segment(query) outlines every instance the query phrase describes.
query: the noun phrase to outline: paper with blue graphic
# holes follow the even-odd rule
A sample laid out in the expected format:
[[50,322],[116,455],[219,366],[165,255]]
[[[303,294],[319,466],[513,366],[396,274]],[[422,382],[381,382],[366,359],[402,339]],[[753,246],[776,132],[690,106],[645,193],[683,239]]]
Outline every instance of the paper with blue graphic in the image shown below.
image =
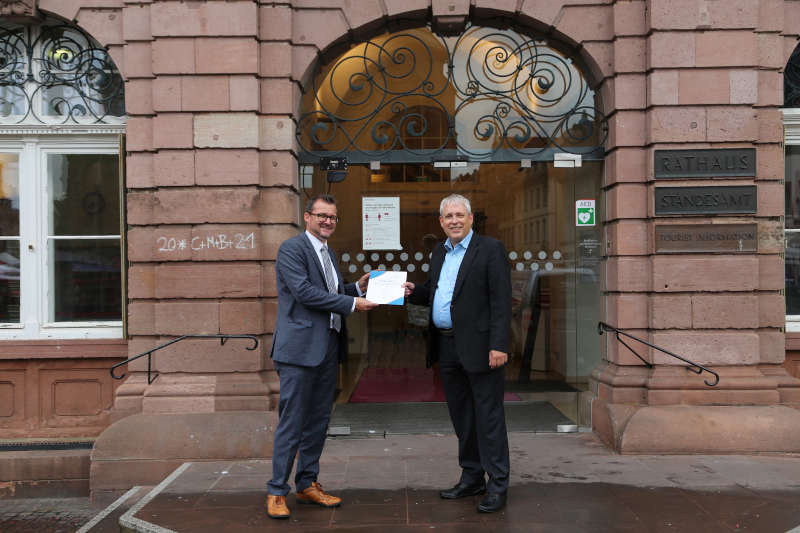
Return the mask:
[[404,292],[403,283],[405,283],[407,278],[407,272],[403,271],[384,271],[372,270],[370,274],[366,296],[367,300],[380,304],[395,305],[404,305]]

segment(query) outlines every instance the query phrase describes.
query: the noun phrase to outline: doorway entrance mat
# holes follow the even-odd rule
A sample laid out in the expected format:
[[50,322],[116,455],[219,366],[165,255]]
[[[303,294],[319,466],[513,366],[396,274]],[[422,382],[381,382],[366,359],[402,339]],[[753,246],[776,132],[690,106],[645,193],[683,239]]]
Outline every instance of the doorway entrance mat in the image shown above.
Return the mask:
[[[413,434],[454,433],[446,404],[437,402],[425,403],[379,403],[337,404],[330,420],[330,433],[355,437]],[[519,432],[556,432],[558,424],[575,424],[549,402],[541,401],[526,402],[520,401],[505,404],[506,422],[508,431]]]
[[[418,368],[393,368],[367,367],[363,372],[350,398],[348,403],[446,402],[441,379],[438,369]],[[512,392],[505,392],[504,401],[519,401],[520,397]]]

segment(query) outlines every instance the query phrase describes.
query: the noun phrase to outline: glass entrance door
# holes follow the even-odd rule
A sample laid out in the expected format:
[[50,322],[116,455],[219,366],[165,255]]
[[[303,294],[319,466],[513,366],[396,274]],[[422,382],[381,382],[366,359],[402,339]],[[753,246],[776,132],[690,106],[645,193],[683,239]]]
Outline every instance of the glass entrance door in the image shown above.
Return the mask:
[[[600,270],[603,256],[598,222],[603,212],[594,212],[595,226],[576,227],[575,200],[592,199],[599,210],[602,162],[585,161],[580,168],[555,168],[552,163],[534,162],[530,168],[521,168],[519,163],[470,163],[464,168],[437,168],[430,164],[387,164],[374,171],[364,166],[351,166],[344,182],[329,184],[318,167],[304,167],[303,177],[306,197],[329,191],[337,198],[340,222],[329,244],[339,253],[341,272],[349,282],[372,270],[403,270],[414,284],[427,280],[431,250],[446,238],[437,218],[440,200],[453,192],[471,199],[475,232],[498,238],[506,247],[511,272],[513,304],[511,358],[505,370],[507,406],[539,403],[540,418],[560,422],[580,423],[579,396],[587,387],[588,375],[601,357],[596,328],[601,313]],[[429,308],[407,304],[403,306],[385,306],[366,314],[349,315],[350,357],[342,369],[337,403],[393,403],[445,401],[437,368],[425,369],[425,351]],[[362,197],[399,197],[401,250],[365,250],[362,246]]]

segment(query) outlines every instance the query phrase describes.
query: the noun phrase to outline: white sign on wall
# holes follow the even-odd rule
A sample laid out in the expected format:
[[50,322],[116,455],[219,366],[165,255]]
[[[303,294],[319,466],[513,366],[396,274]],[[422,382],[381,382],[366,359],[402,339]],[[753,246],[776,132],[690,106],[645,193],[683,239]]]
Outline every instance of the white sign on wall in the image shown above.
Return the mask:
[[367,250],[401,250],[400,237],[400,197],[362,197],[362,249]]

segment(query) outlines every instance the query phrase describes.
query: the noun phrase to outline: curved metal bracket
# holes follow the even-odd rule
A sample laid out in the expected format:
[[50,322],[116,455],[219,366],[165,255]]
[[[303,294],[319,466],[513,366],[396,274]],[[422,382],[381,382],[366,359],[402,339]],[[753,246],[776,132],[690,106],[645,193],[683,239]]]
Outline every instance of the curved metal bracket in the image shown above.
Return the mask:
[[246,346],[245,349],[251,351],[256,350],[259,344],[259,340],[255,335],[239,334],[234,335],[222,334],[212,334],[208,335],[183,335],[125,360],[110,367],[110,374],[113,379],[121,380],[128,374],[116,375],[116,369],[142,357],[147,357],[147,380],[150,385],[160,374],[151,370],[151,357],[152,353],[188,338],[212,338],[220,340],[220,345],[224,345],[227,340],[234,338],[248,339],[252,341],[252,346]]
[[706,385],[712,387],[717,385],[720,379],[718,373],[672,352],[652,344],[644,340],[629,334],[615,327],[600,321],[598,324],[598,334],[608,333],[613,332],[618,341],[627,348],[649,368],[651,368],[655,365],[647,361],[628,344],[620,338],[620,335],[627,337],[684,362],[688,364],[687,369],[699,375],[703,372],[707,372],[713,375],[715,379],[710,384],[708,380],[703,380]]

